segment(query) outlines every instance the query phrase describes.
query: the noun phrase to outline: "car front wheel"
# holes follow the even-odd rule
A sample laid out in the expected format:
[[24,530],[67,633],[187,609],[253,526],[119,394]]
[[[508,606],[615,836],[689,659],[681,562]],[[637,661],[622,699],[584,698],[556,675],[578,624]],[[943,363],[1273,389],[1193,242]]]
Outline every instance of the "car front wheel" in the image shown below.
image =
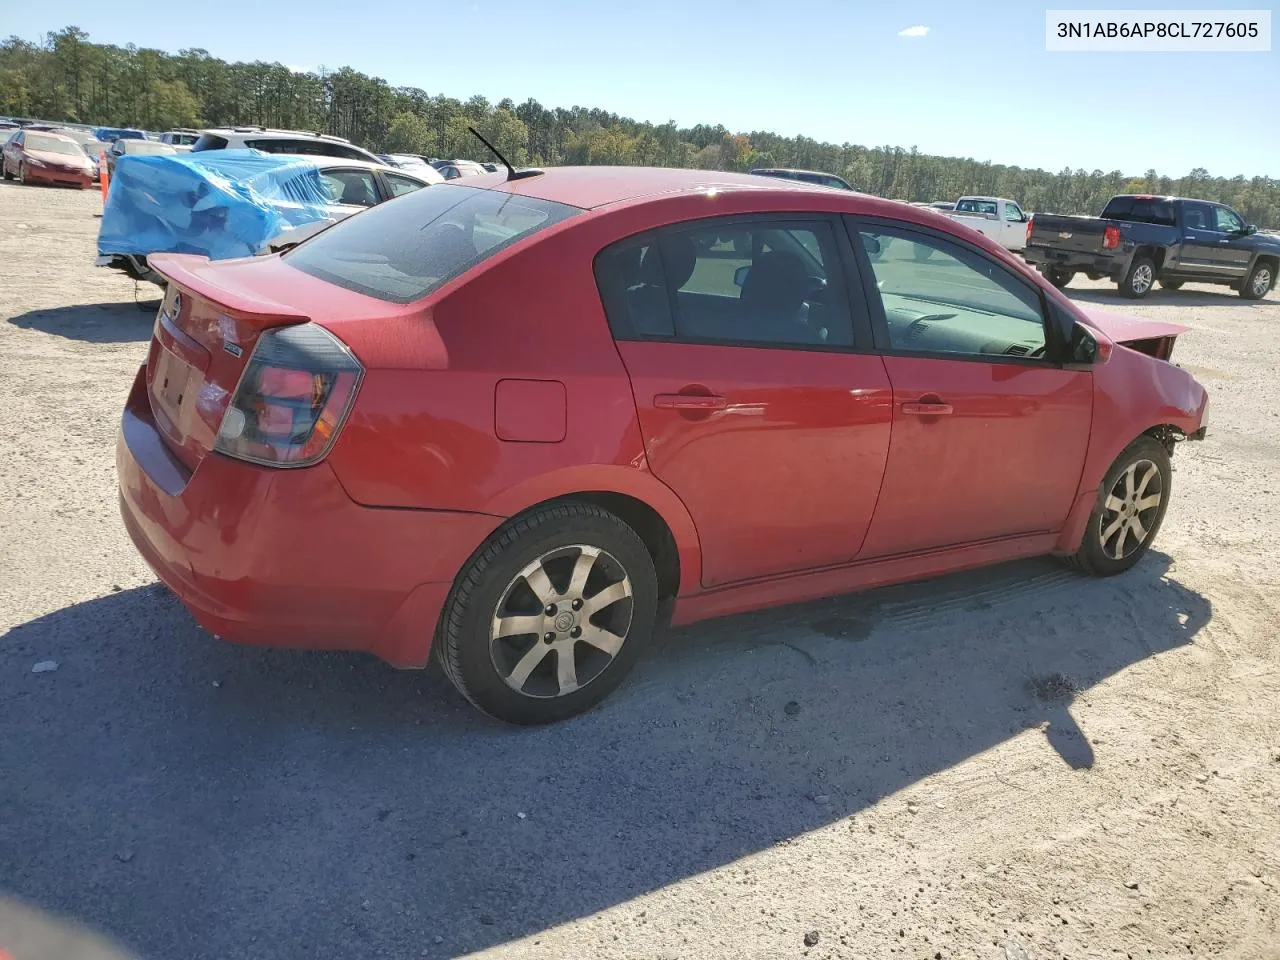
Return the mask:
[[1145,435],[1126,448],[1113,464],[1103,481],[1082,542],[1077,552],[1068,559],[1079,570],[1097,576],[1111,576],[1128,570],[1144,556],[1158,532],[1168,504],[1171,476],[1171,463],[1168,451],[1160,441]]
[[435,657],[455,687],[475,706],[498,719],[519,724],[539,724],[565,719],[595,706],[621,682],[652,637],[657,614],[658,590],[654,563],[642,539],[623,520],[593,504],[569,502],[544,506],[508,522],[492,536],[459,577],[446,605],[434,642]]
[[1240,294],[1243,298],[1251,300],[1259,300],[1264,298],[1275,282],[1275,272],[1269,263],[1263,262],[1256,265],[1240,290]]

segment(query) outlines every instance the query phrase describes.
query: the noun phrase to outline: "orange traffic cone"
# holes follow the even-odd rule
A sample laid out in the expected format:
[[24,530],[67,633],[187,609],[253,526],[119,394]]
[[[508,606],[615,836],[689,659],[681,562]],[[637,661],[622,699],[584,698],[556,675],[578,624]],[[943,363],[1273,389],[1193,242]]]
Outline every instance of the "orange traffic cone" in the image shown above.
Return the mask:
[[99,168],[101,195],[104,205],[107,198],[109,186],[109,176],[106,152],[100,151],[99,156]]

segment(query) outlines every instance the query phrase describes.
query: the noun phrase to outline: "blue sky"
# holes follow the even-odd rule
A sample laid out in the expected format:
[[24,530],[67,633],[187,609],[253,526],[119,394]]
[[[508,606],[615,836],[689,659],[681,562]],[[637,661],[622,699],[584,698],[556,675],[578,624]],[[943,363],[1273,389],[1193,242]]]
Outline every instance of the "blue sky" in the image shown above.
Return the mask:
[[[734,131],[761,129],[866,145],[917,145],[921,151],[1058,170],[1065,166],[1139,173],[1151,167],[1175,177],[1201,165],[1215,175],[1280,176],[1280,131],[1273,106],[1280,83],[1280,53],[1123,54],[1045,52],[1044,9],[1086,6],[1067,2],[867,2],[863,0],[809,0],[805,3],[710,0],[539,0],[375,0],[338,4],[288,4],[224,0],[215,5],[185,4],[179,17],[171,0],[67,0],[52,7],[0,0],[1,32],[36,40],[46,31],[75,23],[97,41],[175,50],[196,46],[229,60],[269,60],[303,68],[350,66],[388,81],[464,98],[478,92],[492,100],[536,98],[547,106],[595,106],[643,120],[722,123]],[[1200,0],[1196,8],[1240,9],[1249,3],[1218,4]],[[925,36],[900,37],[900,30],[928,26]],[[1162,7],[1132,0],[1123,9]]]

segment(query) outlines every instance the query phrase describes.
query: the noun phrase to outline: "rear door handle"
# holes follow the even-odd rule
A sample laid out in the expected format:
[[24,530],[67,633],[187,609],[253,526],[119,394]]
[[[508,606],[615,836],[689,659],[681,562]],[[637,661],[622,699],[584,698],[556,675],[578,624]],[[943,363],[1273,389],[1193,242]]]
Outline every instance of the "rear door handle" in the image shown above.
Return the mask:
[[903,414],[928,416],[949,415],[953,413],[952,405],[939,402],[905,402],[900,406]]
[[719,410],[727,408],[727,400],[724,396],[699,394],[659,394],[654,397],[654,407],[664,409],[705,410]]

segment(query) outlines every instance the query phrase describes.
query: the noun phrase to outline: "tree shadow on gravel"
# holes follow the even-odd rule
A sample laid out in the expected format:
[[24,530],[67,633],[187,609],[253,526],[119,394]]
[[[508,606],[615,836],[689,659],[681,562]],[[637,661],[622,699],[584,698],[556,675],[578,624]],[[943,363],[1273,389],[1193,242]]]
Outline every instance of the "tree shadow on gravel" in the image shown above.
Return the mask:
[[[159,586],[128,590],[54,612],[0,636],[0,699],[7,719],[0,756],[0,895],[77,921],[150,958],[333,958],[454,956],[520,938],[598,911],[847,817],[922,779],[1036,727],[1062,761],[1088,777],[1095,750],[1070,716],[1073,696],[1145,658],[1189,644],[1211,616],[1209,601],[1166,576],[1169,558],[1154,553],[1127,575],[1103,581],[1082,578],[1045,559],[683,628],[658,639],[629,680],[597,711],[553,727],[519,729],[488,720],[463,703],[437,671],[397,672],[364,655],[267,651],[224,644],[199,631],[173,597]],[[31,673],[40,661],[57,661],[57,670]]]
[[151,338],[156,313],[162,300],[148,289],[139,293],[140,299],[135,303],[107,303],[75,305],[32,311],[9,319],[10,324],[25,329],[33,329],[60,337],[94,343],[116,343],[145,341]]
[[1110,308],[1120,312],[1130,312],[1137,306],[1218,307],[1263,308],[1275,305],[1274,293],[1260,301],[1246,300],[1230,287],[1214,285],[1203,285],[1195,288],[1185,288],[1175,291],[1157,287],[1141,300],[1133,300],[1121,296],[1113,289],[1077,289],[1069,287],[1061,291],[1073,300]]

